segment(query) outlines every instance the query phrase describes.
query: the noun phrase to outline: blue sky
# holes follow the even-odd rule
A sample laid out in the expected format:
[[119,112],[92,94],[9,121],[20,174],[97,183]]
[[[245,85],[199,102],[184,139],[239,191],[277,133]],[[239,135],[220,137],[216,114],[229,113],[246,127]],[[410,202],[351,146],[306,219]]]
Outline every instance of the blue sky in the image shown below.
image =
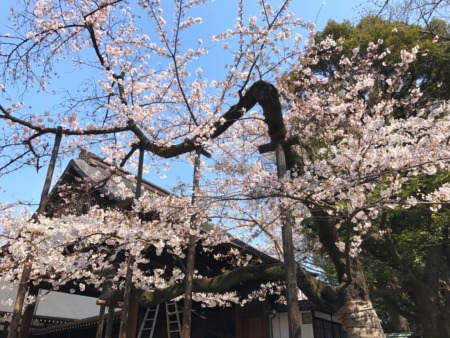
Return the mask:
[[[361,16],[360,12],[365,1],[349,0],[309,1],[294,0],[291,7],[292,11],[306,22],[315,22],[319,31],[330,18],[339,21],[346,19],[356,23]],[[35,169],[28,168],[0,178],[0,203],[9,202],[20,200],[30,202],[38,202],[46,167],[37,174]],[[204,19],[201,28],[205,33],[211,31],[210,35],[227,28],[234,23],[235,10],[229,7],[237,1],[223,0],[216,0],[211,4],[206,5],[199,14]],[[52,110],[58,104],[56,96],[41,94],[37,95],[25,95],[28,104],[33,105],[33,109],[40,111]],[[8,32],[6,18],[10,7],[16,4],[16,0],[0,0],[0,30],[1,34]],[[190,169],[180,161],[173,170],[166,176],[181,176]],[[176,180],[170,179],[165,181],[155,177],[146,178],[170,190]],[[256,0],[249,0],[244,5],[250,17],[251,6],[256,3]],[[60,80],[63,85],[67,78],[73,76],[73,70],[65,70],[65,76]],[[67,162],[60,162],[55,174],[61,174]],[[6,107],[5,94],[0,93],[0,102]],[[191,174],[187,174],[186,183],[190,184]],[[223,13],[233,12],[224,18]],[[207,69],[209,65],[205,64],[202,68]],[[8,95],[16,96],[9,91]],[[198,40],[194,36],[193,41]]]

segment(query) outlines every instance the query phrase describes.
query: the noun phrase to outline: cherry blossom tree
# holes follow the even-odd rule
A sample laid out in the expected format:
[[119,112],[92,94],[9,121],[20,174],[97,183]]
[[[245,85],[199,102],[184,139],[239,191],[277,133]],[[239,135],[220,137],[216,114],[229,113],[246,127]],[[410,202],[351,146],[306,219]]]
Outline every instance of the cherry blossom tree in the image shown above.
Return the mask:
[[[368,235],[363,242],[361,257],[377,311],[382,320],[384,329],[394,332],[413,330],[426,336],[444,336],[450,329],[444,326],[449,315],[444,308],[448,298],[445,293],[448,265],[446,261],[448,246],[447,207],[444,203],[438,211],[431,211],[423,197],[434,191],[437,187],[449,182],[448,172],[443,171],[433,175],[423,174],[412,177],[404,184],[400,193],[404,199],[411,195],[421,202],[408,208],[385,208],[378,219],[379,227],[384,230],[385,236]],[[433,20],[427,27],[434,27],[435,35],[429,35],[426,27],[411,25],[396,21],[390,22],[371,16],[352,26],[349,22],[339,23],[330,21],[323,32],[316,34],[316,43],[330,36],[345,38],[342,51],[328,60],[321,60],[318,64],[311,67],[312,71],[323,76],[331,76],[339,68],[342,55],[351,55],[354,48],[360,45],[359,53],[364,53],[369,42],[384,39],[383,44],[379,46],[380,52],[390,50],[390,54],[377,66],[379,72],[389,77],[393,65],[400,61],[400,50],[419,46],[419,52],[410,72],[402,80],[406,82],[417,84],[421,91],[420,99],[415,103],[416,111],[426,107],[433,101],[448,100],[448,91],[446,87],[445,65],[449,56],[445,51],[447,43],[436,35],[444,37],[448,35],[447,24],[439,20]],[[318,251],[316,256],[323,262],[326,270],[328,264],[323,251]],[[396,109],[396,116],[401,117],[410,114],[411,110]],[[404,85],[401,91],[396,92],[397,99],[401,97],[403,92],[409,93],[409,86]],[[366,100],[374,102],[378,99],[368,92]],[[398,258],[393,261],[393,255]]]
[[[2,169],[5,173],[17,170],[24,166],[34,165],[39,171],[49,150],[46,139],[54,133],[67,138],[60,152],[61,156],[66,156],[78,148],[98,147],[112,165],[126,159],[134,163],[133,153],[139,146],[156,156],[167,158],[187,153],[201,146],[205,147],[208,140],[218,137],[249,108],[265,99],[258,97],[265,82],[257,82],[251,91],[247,88],[250,81],[265,78],[271,78],[298,55],[300,38],[288,43],[292,29],[305,26],[288,11],[289,1],[281,2],[279,10],[273,10],[269,2],[260,1],[259,25],[257,15],[244,20],[244,2],[238,2],[237,18],[232,29],[213,37],[212,42],[224,41],[223,49],[236,48],[230,55],[230,61],[221,80],[209,81],[202,77],[202,69],[196,66],[197,60],[209,52],[200,38],[186,48],[181,42],[187,38],[186,30],[201,24],[203,19],[189,15],[199,6],[205,5],[205,1],[174,1],[172,8],[157,1],[140,1],[133,3],[118,0],[101,2],[43,1],[21,2],[22,8],[11,8],[12,31],[3,35],[2,64],[3,83],[1,89],[8,93],[8,84],[21,83],[24,97],[30,89],[43,94],[60,95],[52,89],[52,81],[58,82],[58,67],[68,67],[89,76],[94,69],[98,74],[94,84],[81,81],[75,96],[68,87],[60,102],[63,112],[54,117],[48,111],[28,113],[21,101],[0,107],[3,120],[10,129],[4,136]],[[22,250],[36,241],[37,234],[27,237],[33,230],[5,226],[5,238],[11,241],[15,238]],[[29,273],[32,263],[27,263],[28,269],[22,272],[22,279],[38,282],[36,270],[42,270],[42,263]],[[25,226],[46,227],[43,219],[35,218],[37,222],[21,220]],[[38,249],[27,247],[32,254],[19,260],[38,260]],[[239,104],[224,111],[228,100],[234,96],[239,97]],[[181,198],[182,203],[173,208],[188,209],[187,214],[192,215],[192,209],[182,205],[185,201]],[[17,325],[14,315],[10,337],[14,337]],[[183,226],[185,216],[177,212],[177,222]],[[135,249],[119,246],[135,258]],[[92,269],[92,258],[88,260],[77,260],[77,264],[83,261]],[[20,267],[20,262],[11,263],[9,270]],[[94,231],[96,240],[104,239]],[[58,283],[66,278],[58,275]],[[15,251],[14,246],[9,246],[7,250]],[[16,307],[20,313],[20,301]],[[8,99],[14,101],[12,94]]]
[[[433,28],[432,22],[434,18],[438,18],[448,22],[450,2],[447,0],[439,0],[435,1],[427,0],[371,0],[368,10],[373,13],[385,17],[389,20],[399,20],[410,24],[419,23],[425,25],[429,33],[436,35],[437,32]],[[448,42],[448,37],[441,37],[446,38]]]
[[[421,222],[421,230],[436,234],[436,239],[430,240],[430,252],[424,253],[423,266],[411,268],[407,262],[407,254],[401,247],[401,240],[393,230],[394,224],[389,221],[391,210],[398,214],[406,213],[419,204],[434,214],[431,218],[442,219],[439,210],[444,214],[449,202],[448,190],[448,181],[442,179],[421,192],[416,182],[427,182],[438,172],[447,174],[449,163],[448,143],[449,139],[448,101],[441,98],[422,100],[421,81],[409,81],[411,68],[418,53],[425,57],[428,51],[420,51],[415,46],[411,51],[401,50],[399,62],[388,62],[389,49],[384,47],[382,40],[370,43],[364,51],[356,47],[349,53],[342,53],[338,65],[328,68],[327,76],[313,71],[318,63],[327,64],[330,56],[343,47],[331,38],[324,38],[304,59],[297,72],[290,73],[286,97],[293,108],[292,114],[293,132],[303,135],[302,154],[306,172],[292,185],[292,198],[298,198],[310,208],[309,231],[315,232],[333,265],[340,285],[349,284],[348,290],[342,289],[345,297],[351,297],[347,292],[364,294],[364,282],[353,283],[363,274],[358,256],[362,248],[371,249],[372,254],[381,256],[386,254],[408,279],[403,283],[416,283],[414,288],[421,288],[423,296],[415,292],[418,310],[424,317],[429,311],[428,322],[424,327],[426,336],[447,336],[448,332],[444,318],[448,315],[446,290],[448,262],[445,258],[449,246],[446,226]],[[429,195],[441,195],[434,202],[438,207],[429,204]],[[425,299],[436,299],[435,304],[426,304]],[[431,150],[438,144],[438,153]],[[388,252],[376,253],[382,248]],[[438,292],[440,283],[445,286]],[[363,289],[352,290],[357,285]]]
[[[1,88],[4,92],[0,108],[3,130],[0,174],[5,175],[30,165],[40,169],[46,164],[56,134],[64,137],[59,152],[60,159],[71,156],[80,149],[94,149],[103,155],[113,174],[125,161],[130,168],[137,167],[136,148],[144,149],[159,169],[171,165],[170,158],[180,156],[193,164],[193,151],[201,147],[212,155],[211,160],[202,160],[203,175],[192,206],[190,196],[181,193],[163,197],[145,193],[138,198],[124,186],[119,197],[134,199],[133,209],[127,212],[93,207],[87,214],[67,213],[56,219],[42,215],[33,218],[26,210],[5,212],[2,221],[2,240],[7,242],[8,259],[1,259],[1,279],[17,284],[23,274],[24,263],[33,257],[29,279],[35,283],[48,282],[55,288],[79,280],[78,289],[113,285],[119,289],[131,267],[135,287],[140,289],[140,304],[150,306],[184,295],[184,273],[174,268],[168,280],[164,270],[146,271],[140,268],[148,262],[142,254],[150,245],[160,255],[165,249],[181,257],[192,232],[190,219],[213,221],[214,230],[194,234],[205,250],[227,240],[223,230],[229,230],[281,258],[280,231],[286,209],[295,224],[294,235],[300,254],[305,221],[315,225],[317,246],[323,246],[333,261],[340,285],[327,285],[299,264],[296,268],[297,285],[310,299],[335,311],[351,337],[382,337],[383,333],[377,316],[372,306],[359,254],[364,236],[379,233],[376,222],[380,209],[387,206],[408,207],[414,201],[402,199],[399,191],[410,176],[448,170],[449,161],[448,132],[449,128],[448,101],[435,101],[416,112],[415,103],[422,93],[414,85],[405,97],[395,97],[418,50],[404,51],[389,77],[378,73],[372,64],[382,63],[387,54],[378,52],[378,43],[373,43],[362,58],[356,49],[353,56],[341,58],[342,71],[333,73],[334,80],[314,75],[309,66],[333,54],[340,45],[330,38],[314,46],[313,25],[306,25],[289,12],[290,1],[283,1],[277,10],[267,1],[259,1],[259,14],[248,16],[241,0],[233,27],[212,37],[212,42],[226,50],[212,60],[225,69],[224,73],[210,75],[200,67],[214,51],[203,37],[192,39],[202,21],[196,14],[196,9],[209,5],[204,1],[173,1],[173,8],[159,1],[128,2],[123,0],[90,1],[28,0],[20,3],[22,8],[11,9],[11,31],[1,36]],[[241,257],[236,252],[234,268],[215,276],[196,275],[192,283],[193,299],[213,306],[248,301],[228,292],[243,281],[265,284],[248,297],[259,298],[270,292],[282,293],[283,264],[261,264],[251,257]],[[273,155],[259,155],[258,146],[269,142],[281,142],[286,150],[289,175],[277,178]],[[31,91],[59,99],[57,114],[51,107],[38,111],[24,100]],[[449,187],[444,184],[426,196],[428,203],[448,203]],[[308,28],[311,34],[306,41],[309,51],[301,55],[299,28]],[[119,254],[125,252],[134,257],[133,261],[121,262],[118,271],[113,270]],[[82,75],[78,84],[67,83],[67,69]],[[412,113],[401,119],[394,118],[394,111],[401,108]],[[286,140],[287,135],[297,138],[300,144],[292,147]],[[141,214],[158,212],[156,219],[142,219]],[[376,103],[365,101],[366,93],[375,93]],[[71,187],[60,193],[69,203]],[[94,188],[85,182],[79,182],[88,192]],[[21,101],[15,95],[16,87],[21,91]],[[57,90],[61,84],[60,76],[66,91]],[[263,112],[252,110],[258,104]],[[119,292],[110,292],[110,300]]]

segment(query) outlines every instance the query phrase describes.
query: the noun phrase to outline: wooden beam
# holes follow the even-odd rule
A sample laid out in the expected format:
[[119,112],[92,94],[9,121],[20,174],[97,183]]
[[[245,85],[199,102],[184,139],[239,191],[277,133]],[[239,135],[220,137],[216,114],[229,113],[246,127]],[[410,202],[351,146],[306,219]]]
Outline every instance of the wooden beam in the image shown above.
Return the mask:
[[275,141],[262,145],[258,146],[259,153],[262,154],[276,150],[278,144],[282,144],[284,146],[291,146],[300,144],[300,141],[298,137],[292,137],[288,139],[280,141]]

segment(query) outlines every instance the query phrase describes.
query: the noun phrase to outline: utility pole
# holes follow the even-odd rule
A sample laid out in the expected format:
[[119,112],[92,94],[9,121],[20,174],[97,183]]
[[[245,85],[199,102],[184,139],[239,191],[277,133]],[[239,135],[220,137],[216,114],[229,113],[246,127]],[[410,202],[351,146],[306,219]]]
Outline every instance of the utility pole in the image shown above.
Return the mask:
[[[289,338],[301,338],[301,323],[298,299],[298,290],[296,276],[296,264],[294,254],[294,247],[292,231],[292,222],[289,210],[282,205],[281,204],[282,220],[283,218],[282,233],[283,251],[285,274],[286,294],[288,315],[289,331]],[[279,179],[285,178],[287,172],[285,148],[299,143],[298,138],[289,138],[291,139],[274,142],[260,146],[258,151],[262,154],[272,151],[276,152],[277,175]]]

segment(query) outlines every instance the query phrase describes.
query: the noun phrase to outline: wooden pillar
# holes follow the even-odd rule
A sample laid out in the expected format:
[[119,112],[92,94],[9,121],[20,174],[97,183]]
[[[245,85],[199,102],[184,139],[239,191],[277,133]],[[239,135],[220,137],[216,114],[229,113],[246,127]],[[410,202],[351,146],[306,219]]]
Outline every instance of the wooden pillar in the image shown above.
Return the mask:
[[137,336],[137,330],[139,306],[139,299],[137,293],[133,290],[130,298],[129,311],[127,330],[127,338],[133,338]]
[[99,317],[97,325],[96,338],[102,338],[103,334],[104,325],[105,319],[105,312],[106,306],[105,304],[101,304],[100,306],[100,310]]
[[240,304],[236,304],[235,311],[235,320],[236,338],[245,338],[243,337],[242,328],[242,312]]
[[124,297],[122,308],[122,312],[119,333],[119,338],[127,338],[128,327],[129,319],[130,303],[132,283],[132,277],[133,271],[132,267],[134,263],[134,257],[130,254],[127,260],[127,269],[125,282]]
[[5,321],[3,325],[2,337],[7,337],[9,325],[10,324],[6,322]]
[[[285,271],[286,294],[289,329],[289,338],[301,338],[301,319],[298,301],[298,290],[296,276],[296,265],[294,251],[294,247],[292,231],[292,221],[289,210],[282,205],[282,210],[281,211],[283,219],[282,232],[283,252]],[[291,138],[293,139],[275,142],[259,147],[260,153],[276,150],[277,174],[278,178],[281,179],[285,178],[287,172],[285,152],[285,147],[287,147],[298,143],[298,138]]]
[[[184,302],[183,311],[182,338],[190,338],[191,334],[192,310],[192,299],[193,277],[195,266],[196,233],[198,230],[198,214],[192,214],[190,221],[190,230],[188,246],[187,263],[186,269]],[[196,150],[194,164],[193,183],[193,187],[191,201],[191,205],[195,207],[196,195],[198,194],[200,178],[200,169],[202,148],[199,146]]]
[[[32,268],[32,255],[28,254],[22,272],[17,293],[14,307],[11,320],[10,328],[8,334],[8,338],[18,338],[18,331],[21,321],[23,306],[27,290],[29,285]],[[41,192],[40,204],[37,211],[33,216],[33,220],[37,221],[39,215],[43,215],[47,204],[49,191],[50,191],[51,183],[62,137],[62,127],[58,127],[52,152],[43,188]],[[25,336],[28,336],[28,332],[24,332]],[[31,238],[34,239],[34,233]]]
[[[129,329],[128,326],[130,322],[129,315],[130,317],[130,300],[132,292],[133,284],[132,286],[133,265],[135,261],[134,257],[133,257],[130,252],[127,261],[127,269],[125,282],[124,295],[121,319],[119,333],[119,338],[127,338],[128,333]],[[139,159],[138,168],[138,172],[136,185],[135,198],[139,199],[141,195],[142,187],[143,168],[144,158],[145,153],[142,145],[140,145]],[[135,329],[136,324],[134,324],[134,331]]]
[[107,323],[106,324],[105,338],[112,338],[113,326],[113,324],[114,306],[110,304],[108,307]]
[[[296,265],[294,251],[294,247],[292,229],[292,220],[288,210],[286,210],[282,205],[282,212],[284,220],[282,228],[283,253],[284,259],[285,271],[286,293],[288,316],[290,338],[301,338],[301,319],[298,301],[298,290],[296,276]],[[278,178],[284,178],[286,174],[286,162],[284,149],[284,145],[279,143],[276,149],[277,166]]]
[[[36,298],[35,302],[31,303],[33,304],[28,304],[26,308],[22,317],[20,329],[19,334],[19,338],[28,338],[30,330],[32,325],[34,313],[35,310],[37,305],[38,299]],[[34,296],[34,297],[38,296],[39,291],[39,287],[34,285],[35,284],[30,284],[30,285],[28,293],[29,296]]]
[[28,261],[24,263],[24,264],[16,298],[11,321],[8,333],[8,338],[18,338],[18,332],[20,325],[23,306],[25,299],[28,285],[32,268],[32,263]]

